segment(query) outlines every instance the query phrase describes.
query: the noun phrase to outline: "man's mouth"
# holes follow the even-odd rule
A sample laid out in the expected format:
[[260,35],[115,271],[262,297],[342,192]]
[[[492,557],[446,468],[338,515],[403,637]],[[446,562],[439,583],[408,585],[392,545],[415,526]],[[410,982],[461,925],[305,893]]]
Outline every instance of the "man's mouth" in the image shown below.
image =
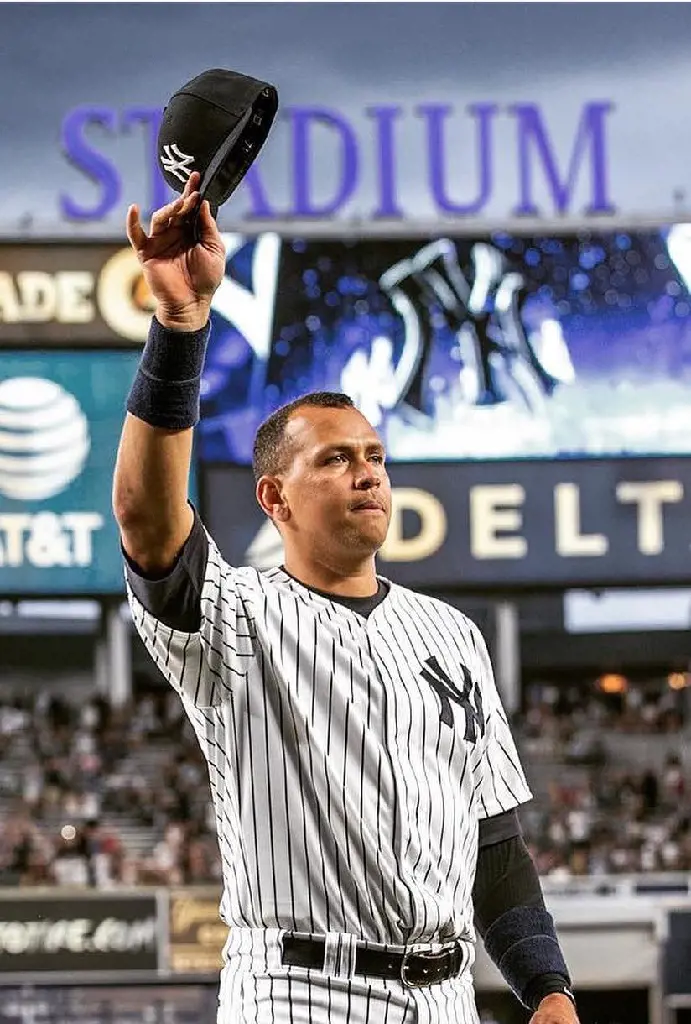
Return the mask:
[[373,511],[384,512],[383,506],[379,502],[372,500],[367,500],[350,507],[352,511]]

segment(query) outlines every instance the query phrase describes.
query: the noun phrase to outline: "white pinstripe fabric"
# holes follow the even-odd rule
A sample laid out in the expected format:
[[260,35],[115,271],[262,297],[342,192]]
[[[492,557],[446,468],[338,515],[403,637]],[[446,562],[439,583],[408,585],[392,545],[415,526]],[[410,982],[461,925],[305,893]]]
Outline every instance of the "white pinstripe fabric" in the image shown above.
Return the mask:
[[317,971],[281,966],[280,930],[232,929],[226,949],[227,965],[222,974],[218,1024],[338,1024],[342,1021],[351,1024],[478,1024],[472,981],[467,974],[460,980],[447,981],[426,989],[408,989],[398,982],[369,977],[349,977],[349,963],[343,963],[341,969],[328,975]]
[[[311,934],[344,933],[377,943],[403,945],[461,940],[467,979],[474,959],[472,891],[476,864],[478,819],[508,810],[531,797],[495,686],[485,645],[475,625],[453,608],[395,585],[369,618],[309,590],[278,569],[265,573],[228,567],[212,540],[201,599],[201,632],[189,635],[162,625],[129,593],[134,622],[154,661],[181,696],[208,763],[224,877],[221,915],[229,925],[243,929],[282,929]],[[239,998],[234,974],[226,997],[233,1005]],[[263,981],[257,989],[257,1000],[267,988]],[[451,1002],[464,1001],[452,988]]]

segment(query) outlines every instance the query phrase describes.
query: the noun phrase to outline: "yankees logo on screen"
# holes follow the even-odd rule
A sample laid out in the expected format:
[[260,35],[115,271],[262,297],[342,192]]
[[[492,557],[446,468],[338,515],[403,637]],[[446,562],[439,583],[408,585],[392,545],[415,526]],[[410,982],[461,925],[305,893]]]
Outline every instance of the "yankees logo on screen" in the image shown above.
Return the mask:
[[[540,331],[528,331],[523,313],[526,291],[524,275],[508,269],[505,256],[495,245],[478,241],[470,250],[468,267],[462,269],[456,244],[450,239],[441,237],[388,267],[378,278],[379,294],[387,300],[402,329],[402,345],[396,338],[398,327],[391,331],[376,327],[354,347],[342,342],[343,359],[330,355],[338,365],[326,385],[349,394],[359,409],[377,429],[392,415],[433,420],[438,413],[438,383],[434,369],[434,352],[445,345],[439,332],[454,340],[457,364],[454,403],[469,409],[513,406],[529,418],[540,415],[556,388],[573,380],[574,369],[557,320],[546,321]],[[282,240],[268,232],[253,242],[240,234],[224,235],[229,266],[238,257],[241,270],[226,276],[213,303],[213,310],[234,326],[252,350],[259,372],[254,375],[246,406],[266,406],[267,389],[277,392],[276,404],[295,396],[279,394],[280,382],[270,376],[271,367],[291,346],[274,319]],[[318,289],[314,296],[314,331],[323,323]],[[341,299],[334,293],[326,299],[332,306]]]
[[[530,411],[536,411],[544,397],[552,393],[559,380],[546,367],[524,327],[521,310],[525,281],[520,273],[506,272],[502,253],[490,244],[479,242],[471,250],[472,275],[469,279],[461,268],[456,247],[450,239],[442,238],[425,246],[412,256],[395,264],[381,276],[379,283],[405,324],[404,345],[395,367],[392,362],[393,346],[389,345],[389,374],[396,382],[380,402],[380,411],[366,409],[378,424],[383,412],[402,404],[421,414],[431,413],[427,390],[436,321],[442,320],[457,335],[460,361],[459,376],[463,400],[468,405],[484,406],[512,402]],[[351,388],[356,387],[356,373],[361,382],[360,389],[367,386],[368,376],[357,360],[343,372]],[[381,367],[386,362],[379,356],[376,361]]]

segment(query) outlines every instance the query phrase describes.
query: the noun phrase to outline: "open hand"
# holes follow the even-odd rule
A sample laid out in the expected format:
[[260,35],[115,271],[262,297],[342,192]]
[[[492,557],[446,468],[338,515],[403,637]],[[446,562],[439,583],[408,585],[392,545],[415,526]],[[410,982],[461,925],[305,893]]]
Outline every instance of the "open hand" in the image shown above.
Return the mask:
[[204,201],[199,212],[198,237],[193,236],[189,218],[199,203],[199,172],[191,175],[181,196],[152,214],[149,235],[145,233],[140,221],[139,208],[135,205],[129,207],[127,215],[127,236],[142,266],[144,277],[157,302],[156,316],[162,324],[183,331],[194,331],[204,326],[208,319],[212,297],[225,274],[225,251],[222,240],[208,203]]

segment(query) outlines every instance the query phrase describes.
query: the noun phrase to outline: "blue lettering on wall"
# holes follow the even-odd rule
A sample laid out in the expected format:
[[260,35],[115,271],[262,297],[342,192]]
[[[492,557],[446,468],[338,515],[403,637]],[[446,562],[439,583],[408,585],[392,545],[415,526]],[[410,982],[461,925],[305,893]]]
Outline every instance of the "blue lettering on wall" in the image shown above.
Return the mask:
[[539,107],[535,104],[517,104],[510,108],[517,120],[520,188],[520,203],[513,212],[517,215],[536,215],[540,213],[533,196],[532,162],[529,155],[533,144],[540,160],[555,208],[560,213],[566,213],[570,207],[579,169],[585,158],[586,151],[590,148],[590,202],[585,212],[589,214],[612,214],[614,208],[608,197],[605,128],[605,117],[614,106],[606,101],[585,103],[581,116],[565,179],[560,180],[551,142]]
[[275,219],[278,215],[277,211],[270,206],[259,172],[257,165],[253,164],[249,169],[241,183],[239,188],[247,191],[251,204],[251,209],[248,216],[258,218]]
[[127,109],[123,113],[121,124],[122,131],[126,133],[134,126],[143,125],[146,132],[145,154],[149,181],[149,197],[148,208],[151,212],[171,201],[173,193],[159,170],[157,152],[157,139],[163,113],[162,108],[136,107]]
[[[454,144],[450,105],[429,103],[416,108],[421,120],[421,144],[426,157],[428,197],[441,213],[458,217],[479,216],[490,206],[495,191],[498,163],[514,162],[518,184],[517,202],[511,214],[519,216],[569,212],[573,207],[578,184],[588,182],[586,213],[592,215],[612,214],[614,208],[609,192],[607,137],[608,118],[614,107],[609,101],[584,102],[567,162],[559,160],[540,105],[522,102],[503,110],[491,102],[468,105],[467,113],[474,121],[475,143],[468,151]],[[285,165],[292,170],[292,209],[277,210],[262,174],[261,161],[251,167],[240,188],[250,207],[245,216],[270,220],[283,217],[327,219],[341,214],[357,193],[363,165],[371,165],[374,172],[365,177],[375,185],[375,205],[368,215],[381,218],[404,218],[407,212],[399,193],[398,169],[406,157],[397,146],[397,128],[404,111],[398,104],[368,107],[369,133],[359,132],[340,110],[316,106],[288,107],[276,130],[288,132],[289,156]],[[162,111],[156,107],[135,106],[119,111],[112,108],[82,106],[67,113],[62,126],[62,147],[68,161],[98,192],[91,202],[63,192],[59,198],[61,216],[76,221],[102,221],[114,212],[125,193],[124,170],[97,149],[98,132],[112,139],[143,127],[142,155],[148,174],[148,194],[142,204],[149,212],[167,202],[171,194],[159,171],[156,144]],[[494,124],[501,115],[512,117],[516,126],[516,153],[499,152],[494,141]],[[469,171],[473,185],[470,197],[454,196],[448,179],[459,169]],[[320,159],[326,166],[327,193],[317,182],[317,164]]]
[[[319,107],[295,107],[288,110],[292,124],[293,176],[293,206],[292,215],[308,218],[315,217],[328,217],[338,212],[348,201],[355,190],[358,174],[358,146],[354,130],[347,120],[336,111]],[[338,186],[334,195],[330,200],[317,205],[313,197],[313,184],[311,150],[311,131],[318,125],[324,126],[336,134],[338,145],[338,156],[335,162]]]
[[477,194],[473,200],[467,203],[458,203],[449,198],[446,186],[445,160],[445,141],[444,122],[453,109],[447,105],[428,104],[418,107],[418,112],[427,120],[427,146],[430,184],[435,203],[443,213],[458,216],[476,215],[482,211],[491,197],[493,180],[492,175],[491,122],[499,107],[493,104],[481,104],[471,105],[468,109],[470,114],[476,117],[477,122],[478,184]]
[[122,192],[121,179],[117,170],[109,161],[90,146],[84,137],[88,126],[99,126],[113,134],[117,121],[116,112],[109,108],[79,107],[69,112],[62,125],[62,147],[67,158],[92,181],[100,187],[100,195],[94,206],[89,207],[81,206],[63,193],[60,197],[60,211],[64,217],[71,220],[96,221],[104,219],[118,204]]
[[398,219],[404,217],[404,212],[398,203],[396,198],[394,121],[401,115],[403,109],[399,106],[375,106],[367,110],[367,114],[374,119],[376,132],[374,152],[378,157],[378,206],[373,212],[373,217]]

